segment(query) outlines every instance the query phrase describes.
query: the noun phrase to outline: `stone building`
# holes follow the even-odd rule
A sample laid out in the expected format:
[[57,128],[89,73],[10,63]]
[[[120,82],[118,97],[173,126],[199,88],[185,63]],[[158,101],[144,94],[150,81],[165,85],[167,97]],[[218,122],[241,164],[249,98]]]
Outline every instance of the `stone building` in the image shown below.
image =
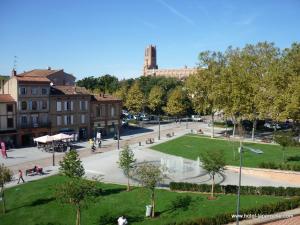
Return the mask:
[[101,132],[102,135],[113,135],[117,133],[121,125],[120,122],[120,118],[122,107],[122,101],[112,96],[101,93],[97,95],[93,95],[91,99],[91,127],[93,134],[93,136],[95,136],[97,132]]
[[87,90],[83,87],[69,86],[59,86],[53,85],[50,90],[50,118],[52,123],[51,126],[51,133],[55,134],[60,133],[74,134],[80,140],[86,140],[90,135],[90,104],[91,96]]
[[17,143],[17,133],[16,112],[16,103],[12,97],[8,94],[0,94],[0,141],[4,141],[6,144],[6,146],[12,147],[16,145]]
[[197,68],[189,68],[185,67],[180,69],[158,69],[157,60],[157,55],[156,46],[150,45],[145,50],[144,63],[143,72],[143,76],[158,76],[173,77],[181,80],[186,79],[189,75],[197,73]]

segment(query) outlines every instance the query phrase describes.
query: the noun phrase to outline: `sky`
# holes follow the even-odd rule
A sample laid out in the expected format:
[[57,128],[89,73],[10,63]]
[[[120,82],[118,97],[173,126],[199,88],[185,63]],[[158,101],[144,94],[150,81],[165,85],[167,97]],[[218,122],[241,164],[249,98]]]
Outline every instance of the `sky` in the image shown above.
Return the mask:
[[246,44],[254,44],[260,41],[274,42],[277,47],[284,48],[290,47],[292,43],[300,41],[300,0],[294,0],[152,0],[11,0],[0,0],[0,75],[10,75],[15,64],[18,73],[34,69],[45,69],[49,66],[53,69],[63,69],[68,73],[74,74],[79,79],[88,76],[97,76],[105,74],[116,75],[119,79],[139,77],[142,73],[145,47],[152,44],[157,46],[157,63],[159,68],[181,68],[186,65],[191,68],[197,66],[198,56],[201,51],[225,51],[228,46],[242,47]]

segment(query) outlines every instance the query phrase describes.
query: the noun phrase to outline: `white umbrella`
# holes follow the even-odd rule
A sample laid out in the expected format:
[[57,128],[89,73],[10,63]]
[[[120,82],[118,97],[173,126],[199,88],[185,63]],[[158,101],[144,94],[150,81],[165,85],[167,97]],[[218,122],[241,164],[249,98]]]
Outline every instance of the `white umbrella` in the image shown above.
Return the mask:
[[61,140],[69,139],[73,138],[71,135],[63,134],[64,133],[61,133],[51,136],[53,139],[54,140],[56,141]]
[[34,138],[34,142],[45,143],[52,142],[54,140],[52,136],[46,135],[45,136],[37,137],[39,138]]

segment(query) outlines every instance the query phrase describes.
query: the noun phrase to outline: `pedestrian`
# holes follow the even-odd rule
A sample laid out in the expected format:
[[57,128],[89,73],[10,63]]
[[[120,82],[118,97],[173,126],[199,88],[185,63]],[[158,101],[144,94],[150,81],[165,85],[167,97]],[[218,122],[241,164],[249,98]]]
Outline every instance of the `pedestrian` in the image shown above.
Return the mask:
[[18,185],[21,179],[22,180],[24,184],[25,182],[23,178],[23,175],[21,170],[19,170],[19,174]]
[[98,147],[101,148],[101,140],[99,140],[98,143]]

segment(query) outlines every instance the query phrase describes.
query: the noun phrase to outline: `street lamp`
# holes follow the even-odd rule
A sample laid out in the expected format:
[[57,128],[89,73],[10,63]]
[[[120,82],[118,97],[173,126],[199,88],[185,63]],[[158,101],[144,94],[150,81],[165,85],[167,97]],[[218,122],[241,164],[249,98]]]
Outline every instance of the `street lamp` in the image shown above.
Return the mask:
[[240,142],[239,152],[240,154],[240,159],[239,176],[239,182],[238,191],[237,206],[236,223],[238,225],[239,225],[239,219],[240,203],[240,193],[241,181],[241,177],[242,161],[242,154],[244,150],[248,150],[253,153],[258,154],[262,154],[263,152],[263,151],[249,147],[245,146],[242,146],[242,142]]
[[118,138],[117,136],[118,142],[118,151],[120,147],[120,125],[118,125]]
[[186,117],[186,129],[188,129],[188,117]]
[[160,117],[158,115],[158,122],[159,126],[158,133],[158,140],[160,140]]

